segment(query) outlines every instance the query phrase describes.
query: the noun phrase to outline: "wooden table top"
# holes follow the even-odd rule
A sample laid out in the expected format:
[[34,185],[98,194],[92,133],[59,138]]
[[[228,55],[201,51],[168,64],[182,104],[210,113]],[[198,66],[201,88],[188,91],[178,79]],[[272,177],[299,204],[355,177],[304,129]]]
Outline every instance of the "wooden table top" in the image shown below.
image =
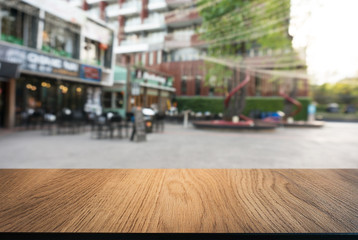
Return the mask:
[[358,170],[276,170],[200,169],[75,169],[2,169],[0,173],[0,232],[82,232],[131,233],[295,233],[335,233],[358,232]]

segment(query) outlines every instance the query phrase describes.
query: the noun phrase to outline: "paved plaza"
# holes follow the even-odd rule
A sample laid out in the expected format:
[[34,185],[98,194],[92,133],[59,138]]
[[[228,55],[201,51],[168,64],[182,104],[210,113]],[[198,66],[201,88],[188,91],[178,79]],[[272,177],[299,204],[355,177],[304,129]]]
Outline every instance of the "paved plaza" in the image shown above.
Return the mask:
[[131,142],[127,139],[91,139],[89,132],[76,135],[68,135],[46,136],[40,130],[9,132],[2,132],[0,136],[0,168],[358,168],[358,123],[327,123],[323,129],[297,129],[279,128],[274,131],[258,132],[238,132],[197,130],[191,127],[185,130],[181,125],[167,124],[164,133],[148,134],[148,142],[138,143]]

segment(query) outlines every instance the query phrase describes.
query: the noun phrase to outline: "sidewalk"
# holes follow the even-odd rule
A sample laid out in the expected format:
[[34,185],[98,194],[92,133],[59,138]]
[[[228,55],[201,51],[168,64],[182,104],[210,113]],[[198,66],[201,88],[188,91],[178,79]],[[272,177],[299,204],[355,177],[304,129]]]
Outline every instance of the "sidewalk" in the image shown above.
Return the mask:
[[9,132],[5,130],[0,137],[0,168],[358,168],[358,150],[357,146],[358,138],[358,123],[328,123],[321,129],[308,129],[280,128],[274,131],[266,132],[238,132],[197,130],[192,128],[184,129],[181,125],[167,124],[164,133],[147,134],[147,141],[139,143],[131,142],[127,139],[90,139],[90,132],[73,135],[59,135],[49,136],[38,130]]
[[13,132],[17,130],[15,129],[10,129],[0,128],[0,137],[13,133]]

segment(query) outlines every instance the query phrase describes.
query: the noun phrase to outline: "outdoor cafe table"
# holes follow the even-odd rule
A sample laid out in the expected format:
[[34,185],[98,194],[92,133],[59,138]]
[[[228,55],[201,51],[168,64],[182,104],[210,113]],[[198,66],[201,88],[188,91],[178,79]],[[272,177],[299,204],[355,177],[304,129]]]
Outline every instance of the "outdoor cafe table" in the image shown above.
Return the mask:
[[0,174],[0,230],[3,234],[36,232],[37,233],[208,233],[266,233],[358,233],[358,169],[318,169],[314,170],[304,169],[295,170],[279,169],[1,169]]

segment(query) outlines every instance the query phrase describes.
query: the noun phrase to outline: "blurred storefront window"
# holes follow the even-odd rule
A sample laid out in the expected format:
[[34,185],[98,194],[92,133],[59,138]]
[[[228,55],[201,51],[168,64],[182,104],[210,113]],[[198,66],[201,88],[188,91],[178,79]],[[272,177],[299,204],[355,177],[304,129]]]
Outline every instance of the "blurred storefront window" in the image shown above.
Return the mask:
[[42,50],[46,52],[52,53],[59,56],[68,57],[72,58],[79,59],[79,40],[80,28],[73,24],[64,21],[50,14],[46,14],[45,18],[45,22],[44,29],[42,37],[43,39],[43,43]]
[[1,20],[1,40],[19,45],[27,46],[32,48],[36,48],[37,38],[38,10],[24,3],[11,4],[11,1],[3,3],[1,6],[1,12],[0,16]]

